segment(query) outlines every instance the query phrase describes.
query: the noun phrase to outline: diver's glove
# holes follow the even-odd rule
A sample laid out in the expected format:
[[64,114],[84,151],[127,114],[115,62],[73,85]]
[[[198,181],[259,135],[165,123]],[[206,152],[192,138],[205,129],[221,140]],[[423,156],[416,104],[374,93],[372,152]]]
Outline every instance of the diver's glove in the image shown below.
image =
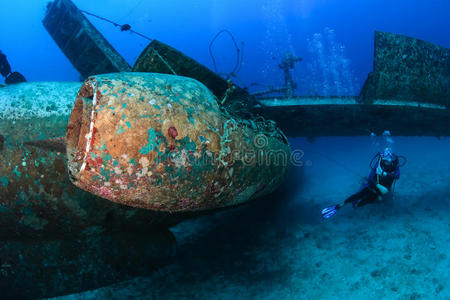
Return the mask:
[[387,188],[384,186],[380,184],[376,184],[377,189],[379,190],[382,195],[384,195],[388,193],[389,192],[388,188]]

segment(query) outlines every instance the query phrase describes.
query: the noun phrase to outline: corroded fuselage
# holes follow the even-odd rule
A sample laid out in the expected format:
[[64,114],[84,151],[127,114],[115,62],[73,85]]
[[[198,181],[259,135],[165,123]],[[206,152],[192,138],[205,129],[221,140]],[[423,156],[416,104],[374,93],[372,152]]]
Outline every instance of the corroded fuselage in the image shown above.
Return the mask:
[[237,205],[271,192],[282,182],[288,168],[290,149],[286,140],[279,131],[265,123],[240,118],[232,115],[220,106],[213,94],[202,83],[190,78],[164,74],[142,73],[117,73],[93,76],[84,83],[77,97],[67,130],[67,151],[70,176],[76,186],[114,202],[157,211],[182,212],[197,212]]

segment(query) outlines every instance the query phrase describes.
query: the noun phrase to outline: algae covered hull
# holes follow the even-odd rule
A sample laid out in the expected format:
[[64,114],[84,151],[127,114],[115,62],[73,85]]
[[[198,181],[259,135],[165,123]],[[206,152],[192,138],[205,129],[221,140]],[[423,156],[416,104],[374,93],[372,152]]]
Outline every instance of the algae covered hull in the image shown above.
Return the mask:
[[74,184],[92,193],[115,202],[158,211],[202,211],[240,204],[272,191],[280,184],[286,173],[290,151],[288,143],[277,130],[267,131],[255,122],[234,117],[221,107],[214,96],[204,85],[193,79],[172,75],[145,73],[120,73],[91,76],[82,86],[76,100],[67,130],[67,149],[70,177]]
[[375,36],[374,67],[373,72],[370,73],[361,91],[360,98],[365,103],[371,103],[376,99],[390,100],[394,99],[400,101],[415,101],[423,103],[430,103],[448,107],[450,106],[450,49],[417,39],[398,34],[376,31]]

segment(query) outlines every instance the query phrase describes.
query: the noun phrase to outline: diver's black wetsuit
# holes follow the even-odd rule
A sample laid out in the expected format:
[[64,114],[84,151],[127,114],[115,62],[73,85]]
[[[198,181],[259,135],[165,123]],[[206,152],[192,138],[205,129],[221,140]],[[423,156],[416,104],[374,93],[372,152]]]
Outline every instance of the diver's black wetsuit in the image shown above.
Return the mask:
[[375,186],[372,190],[368,185],[356,193],[347,198],[344,203],[346,204],[351,203],[355,207],[360,207],[367,204],[376,202],[379,196],[380,195],[378,191],[376,191],[376,187]]
[[395,179],[399,179],[400,175],[400,170],[398,166],[395,167],[395,170],[384,175],[379,175],[375,172],[379,166],[379,161],[377,164],[373,167],[369,176],[368,183],[358,192],[352,195],[345,200],[345,204],[351,203],[355,207],[360,207],[367,204],[377,202],[378,197],[382,195],[376,186],[377,182],[390,190]]

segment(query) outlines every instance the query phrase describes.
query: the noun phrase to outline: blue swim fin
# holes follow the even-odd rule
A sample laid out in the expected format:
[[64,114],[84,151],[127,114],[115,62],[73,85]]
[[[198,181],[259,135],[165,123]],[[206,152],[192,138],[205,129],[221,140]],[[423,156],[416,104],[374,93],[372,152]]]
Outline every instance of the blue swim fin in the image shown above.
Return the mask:
[[325,219],[327,219],[333,216],[341,206],[342,205],[338,204],[323,209],[321,213],[322,213],[322,217]]

